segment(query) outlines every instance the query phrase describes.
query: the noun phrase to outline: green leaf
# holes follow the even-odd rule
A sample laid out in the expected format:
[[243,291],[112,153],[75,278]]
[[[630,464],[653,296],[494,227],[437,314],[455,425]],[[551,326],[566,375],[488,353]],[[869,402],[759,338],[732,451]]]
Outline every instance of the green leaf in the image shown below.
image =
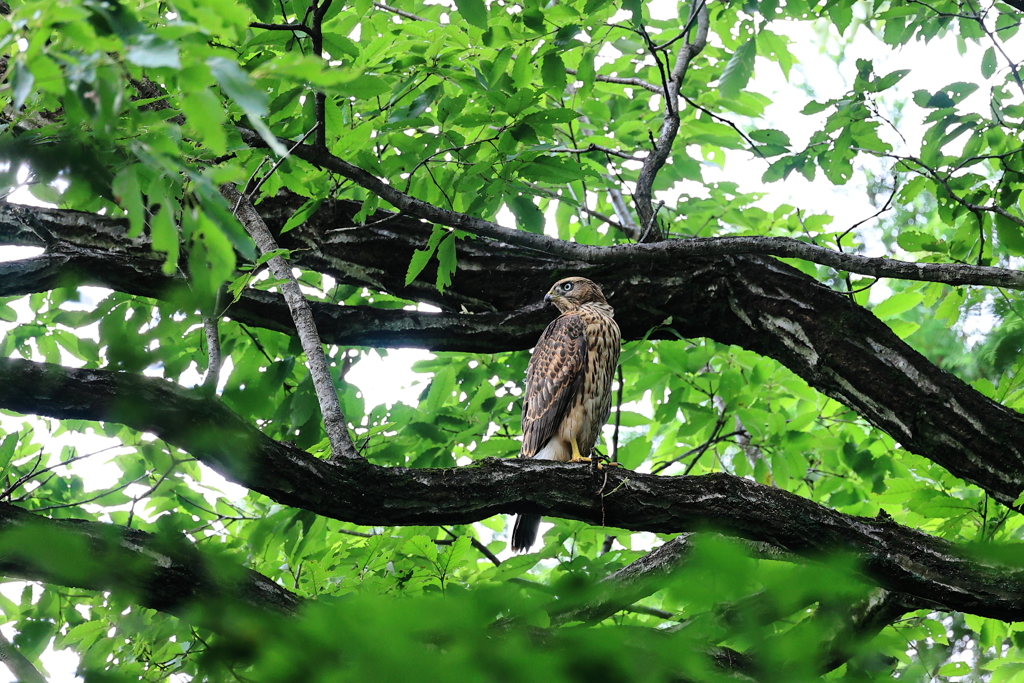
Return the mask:
[[588,16],[593,14],[612,2],[612,0],[587,0],[587,1],[584,7],[583,13]]
[[210,57],[205,63],[220,86],[243,111],[257,132],[273,151],[281,156],[286,156],[287,150],[276,138],[262,119],[268,112],[268,98],[265,92],[257,89],[248,74],[240,68],[235,61],[222,57]]
[[529,196],[521,195],[510,195],[505,198],[507,205],[516,218],[517,228],[537,234],[543,234],[544,230],[545,222],[544,214],[540,211]]
[[287,232],[304,223],[310,217],[314,214],[323,202],[323,198],[311,198],[296,210],[281,229],[282,234]]
[[177,265],[180,250],[179,233],[173,210],[168,205],[163,205],[157,213],[150,220],[151,236],[151,241],[154,251],[161,252],[167,255],[162,269],[165,275],[169,275],[175,272]]
[[470,24],[481,29],[487,29],[488,25],[488,14],[486,5],[484,0],[455,0],[455,3],[462,17]]
[[558,47],[564,47],[580,32],[581,28],[578,24],[570,24],[560,28],[556,33],[553,42],[554,45]]
[[385,94],[391,89],[385,80],[377,76],[363,74],[352,79],[338,84],[332,87],[332,90],[343,96],[366,100]]
[[446,287],[451,286],[451,279],[457,267],[456,248],[456,237],[454,231],[448,234],[441,242],[437,248],[438,268],[436,279],[436,286],[439,292],[443,293]]
[[550,88],[562,91],[566,86],[567,80],[566,75],[565,66],[561,56],[554,52],[549,52],[543,56],[541,71],[542,80],[546,88]]
[[11,75],[12,101],[12,108],[17,111],[21,109],[29,96],[32,92],[35,80],[34,76],[27,68],[21,59],[14,60]]
[[567,108],[557,108],[534,112],[522,118],[522,121],[526,123],[549,124],[566,123],[578,119],[582,114]]
[[193,210],[186,212],[187,221],[190,225],[191,243],[189,250],[189,269],[195,294],[199,297],[200,305],[204,311],[210,311],[216,299],[218,288],[232,277],[235,266],[235,253],[231,243],[220,229],[203,213]]
[[130,227],[128,237],[135,238],[142,234],[145,224],[145,207],[143,203],[138,175],[141,164],[133,164],[124,169],[115,177],[112,189],[119,203],[128,215]]
[[1000,244],[1011,254],[1017,256],[1024,255],[1024,228],[1005,216],[996,213],[994,217],[997,236]]
[[952,662],[944,665],[938,670],[938,675],[943,676],[963,676],[971,673],[971,666],[966,662],[961,661],[959,662]]
[[924,297],[923,292],[912,290],[892,295],[888,298],[873,308],[872,311],[877,317],[884,320],[898,315],[916,306],[922,302]]
[[749,133],[749,137],[754,140],[765,144],[776,145],[784,147],[789,147],[791,143],[788,135],[781,131],[773,129],[763,129]]
[[266,93],[256,88],[248,73],[242,70],[234,60],[223,57],[211,57],[205,62],[213,76],[221,87],[236,104],[249,116],[258,117],[265,116],[268,112],[268,98]]
[[186,117],[188,128],[216,154],[225,154],[227,147],[227,134],[224,126],[227,119],[222,102],[210,89],[203,89],[182,98],[181,105],[182,111]]
[[133,45],[127,50],[126,59],[136,65],[146,68],[154,68],[165,67],[175,69],[181,69],[181,63],[178,45],[170,41],[161,38],[153,34],[144,34],[139,36]]
[[411,284],[422,271],[433,255],[442,239],[449,233],[443,226],[435,225],[431,235],[425,248],[420,250],[415,250],[407,270],[405,281],[405,286]]
[[991,78],[994,74],[997,67],[997,63],[994,48],[992,47],[988,47],[983,55],[981,66],[981,72],[984,78],[987,79]]
[[735,98],[745,89],[754,71],[754,63],[757,52],[756,38],[751,38],[742,45],[732,56],[726,66],[719,81],[719,90],[724,97]]
[[454,392],[457,384],[454,369],[450,366],[445,366],[436,373],[430,385],[424,409],[431,414],[436,414],[440,408],[444,405]]
[[897,244],[902,248],[910,252],[926,251],[935,252],[944,252],[945,248],[941,244],[934,236],[916,231],[904,230],[897,235]]
[[334,59],[338,59],[343,55],[347,55],[354,58],[358,58],[361,54],[359,45],[347,37],[336,33],[328,32],[324,32],[323,38],[324,46]]

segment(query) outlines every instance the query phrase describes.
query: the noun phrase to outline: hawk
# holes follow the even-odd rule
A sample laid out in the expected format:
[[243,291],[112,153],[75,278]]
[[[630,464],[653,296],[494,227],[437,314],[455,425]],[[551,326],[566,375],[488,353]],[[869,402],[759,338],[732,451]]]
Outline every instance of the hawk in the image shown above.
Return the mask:
[[[544,301],[553,303],[562,314],[549,324],[539,339],[528,366],[522,417],[523,438],[520,457],[562,461],[587,461],[610,414],[612,381],[620,351],[620,331],[613,318],[613,308],[607,303],[599,286],[586,278],[570,277],[557,281],[544,297]],[[513,529],[511,547],[515,552],[528,551],[535,541],[542,516],[533,514],[518,515]]]

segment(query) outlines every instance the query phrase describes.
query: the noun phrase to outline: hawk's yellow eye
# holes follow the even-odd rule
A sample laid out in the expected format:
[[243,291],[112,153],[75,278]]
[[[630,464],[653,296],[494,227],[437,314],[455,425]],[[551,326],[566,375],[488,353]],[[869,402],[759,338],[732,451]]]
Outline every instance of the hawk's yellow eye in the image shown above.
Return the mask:
[[562,289],[567,292],[571,290],[572,290],[573,286],[572,283],[565,283],[562,285]]

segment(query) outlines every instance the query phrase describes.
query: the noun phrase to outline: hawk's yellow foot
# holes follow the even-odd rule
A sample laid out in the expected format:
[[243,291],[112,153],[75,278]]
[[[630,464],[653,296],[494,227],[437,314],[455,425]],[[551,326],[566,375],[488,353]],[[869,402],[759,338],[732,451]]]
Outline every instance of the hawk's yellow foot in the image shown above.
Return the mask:
[[577,442],[575,438],[571,439],[572,452],[572,456],[568,462],[591,462],[590,458],[582,456],[579,449]]

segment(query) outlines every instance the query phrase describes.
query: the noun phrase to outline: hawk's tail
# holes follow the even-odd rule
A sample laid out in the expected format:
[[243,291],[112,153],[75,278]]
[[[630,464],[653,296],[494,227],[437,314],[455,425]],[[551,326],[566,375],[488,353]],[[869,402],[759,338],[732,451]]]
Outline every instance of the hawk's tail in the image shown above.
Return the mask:
[[523,514],[517,516],[513,528],[511,542],[511,548],[513,552],[528,552],[536,540],[540,523],[542,518],[541,515],[531,514]]

